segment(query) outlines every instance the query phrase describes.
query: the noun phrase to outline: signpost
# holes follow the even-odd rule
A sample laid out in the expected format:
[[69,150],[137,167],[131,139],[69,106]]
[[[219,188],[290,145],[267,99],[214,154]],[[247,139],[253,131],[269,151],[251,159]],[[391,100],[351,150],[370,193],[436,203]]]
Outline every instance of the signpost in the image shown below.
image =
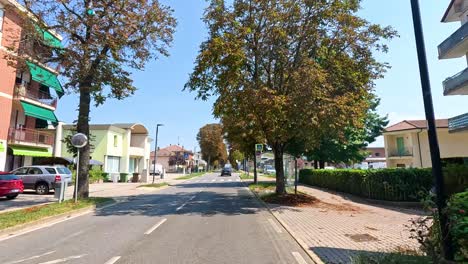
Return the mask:
[[257,159],[261,159],[261,155],[263,150],[263,144],[255,144],[255,148],[254,163],[254,184],[256,184],[258,183],[257,170]]

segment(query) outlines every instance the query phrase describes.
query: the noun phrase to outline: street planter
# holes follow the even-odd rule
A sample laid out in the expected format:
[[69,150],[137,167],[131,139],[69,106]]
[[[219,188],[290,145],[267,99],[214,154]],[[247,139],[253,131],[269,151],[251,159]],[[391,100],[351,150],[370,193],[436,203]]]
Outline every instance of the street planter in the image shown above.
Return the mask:
[[128,180],[128,173],[120,173],[120,177],[119,182],[124,183],[126,183]]

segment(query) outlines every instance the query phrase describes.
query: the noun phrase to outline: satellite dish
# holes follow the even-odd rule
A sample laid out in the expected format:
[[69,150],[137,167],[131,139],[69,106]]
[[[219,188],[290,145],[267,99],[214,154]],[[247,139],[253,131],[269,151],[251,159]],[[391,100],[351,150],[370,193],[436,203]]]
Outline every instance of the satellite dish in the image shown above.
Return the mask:
[[78,148],[82,148],[87,145],[88,141],[88,140],[87,136],[81,133],[76,133],[78,134],[73,135],[71,139],[71,142],[74,147]]

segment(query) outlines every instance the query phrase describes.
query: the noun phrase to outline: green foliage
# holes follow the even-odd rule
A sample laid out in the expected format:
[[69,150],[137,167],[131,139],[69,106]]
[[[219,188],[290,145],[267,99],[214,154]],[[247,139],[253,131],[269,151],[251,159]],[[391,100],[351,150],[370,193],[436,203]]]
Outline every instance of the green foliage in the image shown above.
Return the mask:
[[103,181],[105,182],[110,181],[109,174],[110,173],[103,172],[102,175]]
[[230,154],[229,156],[229,160],[232,165],[234,169],[237,169],[237,162],[243,162],[241,161],[245,158],[244,157],[243,153],[239,150],[231,148]]
[[449,219],[450,231],[452,236],[455,253],[455,260],[462,263],[468,263],[468,189],[464,192],[458,193],[452,196],[448,204],[447,211]]
[[299,182],[306,184],[326,188],[333,190],[352,194],[373,199],[393,201],[419,201],[423,194],[428,192],[432,187],[433,180],[430,169],[394,169],[372,170],[315,170],[308,169],[300,171],[299,178]]
[[100,180],[104,180],[104,173],[101,169],[97,168],[93,168],[93,169],[89,171],[89,179],[90,183],[96,183],[100,181]]
[[353,264],[426,264],[430,263],[430,259],[428,257],[416,255],[409,255],[397,253],[384,253],[366,254],[362,253],[352,257],[351,262]]
[[161,183],[151,184],[141,185],[137,187],[139,188],[143,187],[148,188],[158,188],[166,186],[170,185],[169,184],[165,182],[163,182]]
[[240,178],[243,179],[252,179],[254,178],[253,174],[242,173],[241,175],[240,173]]

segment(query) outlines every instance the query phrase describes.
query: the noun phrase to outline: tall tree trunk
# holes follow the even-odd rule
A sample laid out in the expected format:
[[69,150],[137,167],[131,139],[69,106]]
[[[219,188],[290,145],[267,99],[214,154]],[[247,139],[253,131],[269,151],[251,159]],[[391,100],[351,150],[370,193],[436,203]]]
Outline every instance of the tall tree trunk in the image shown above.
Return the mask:
[[314,160],[314,169],[318,169],[319,168],[318,163],[318,161],[316,160]]
[[89,198],[89,171],[90,149],[89,138],[90,140],[89,125],[89,120],[90,106],[91,98],[89,90],[90,85],[86,85],[82,84],[80,88],[79,113],[77,125],[77,132],[85,134],[88,138],[88,144],[80,150],[80,156],[79,162],[80,168],[79,167],[78,189],[78,198]]
[[325,161],[321,160],[319,162],[320,169],[324,169],[325,167]]
[[276,176],[276,194],[277,194],[281,195],[286,193],[285,183],[285,179],[283,161],[283,157],[284,151],[282,147],[282,146],[275,145],[273,148],[275,164]]

